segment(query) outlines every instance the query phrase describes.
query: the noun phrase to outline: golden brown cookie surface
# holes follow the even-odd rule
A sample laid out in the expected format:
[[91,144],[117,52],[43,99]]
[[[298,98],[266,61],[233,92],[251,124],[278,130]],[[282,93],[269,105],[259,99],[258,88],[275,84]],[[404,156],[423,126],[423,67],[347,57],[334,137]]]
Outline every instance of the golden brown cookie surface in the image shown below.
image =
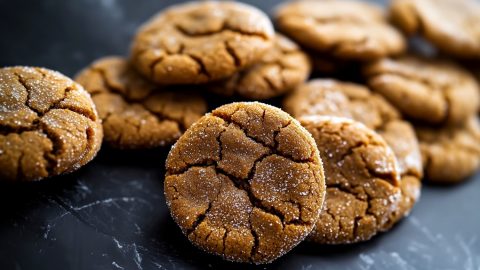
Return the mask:
[[237,73],[231,78],[214,83],[209,88],[214,92],[223,95],[230,96],[236,94],[245,98],[258,100],[272,98],[283,94],[291,90],[296,86],[303,82],[308,78],[311,68],[308,57],[294,42],[282,35],[277,34],[275,38],[273,48],[266,52],[258,63],[244,70]]
[[94,105],[88,93],[77,83],[57,72],[43,68],[25,67],[8,67],[0,69],[0,179],[7,181],[33,181],[74,171],[89,162],[96,154],[101,146],[102,136],[102,127]]
[[144,25],[137,34],[132,44],[132,60],[135,67],[145,76],[158,83],[165,84],[180,84],[203,83],[226,78],[232,75],[259,60],[265,51],[271,48],[274,35],[273,27],[267,16],[261,11],[248,5],[235,2],[209,1],[202,1],[176,5],[163,11]]
[[279,257],[293,248],[310,233],[319,214],[325,196],[325,185],[321,160],[314,141],[309,133],[295,120],[279,109],[265,104],[255,103],[234,103],[222,106],[202,118],[188,130],[176,143],[169,154],[166,165],[165,195],[173,217],[182,230],[193,244],[211,253],[222,256],[226,259],[239,262],[266,263]]
[[480,19],[480,4],[474,0],[394,0],[391,5],[390,11],[393,22],[409,35],[420,34],[442,51],[458,57],[467,58],[480,58]]
[[325,79],[316,79],[297,87],[284,101],[284,109],[295,117],[314,115],[345,117],[360,122],[379,133],[393,150],[399,165],[399,172],[402,179],[400,183],[402,190],[402,196],[398,210],[393,213],[390,221],[391,225],[395,224],[399,219],[408,214],[420,196],[421,180],[423,172],[419,146],[414,130],[411,124],[401,119],[398,111],[379,95],[371,92],[367,87],[357,84]]
[[207,107],[205,100],[199,94],[188,92],[163,90],[152,84],[141,77],[131,68],[126,60],[120,57],[106,57],[96,61],[77,75],[76,81],[84,86],[90,93],[96,105],[100,117],[103,121],[105,140],[112,147],[132,149],[156,147],[171,144],[193,123],[206,113]]
[[455,183],[463,181],[477,171],[480,167],[480,127],[477,117],[472,116],[464,125],[457,127],[450,127],[432,128],[424,126],[415,126],[420,143],[425,171],[426,179],[432,182],[441,183]]
[[383,96],[388,100],[406,116],[432,124],[455,124],[462,123],[477,111],[480,103],[479,87],[472,75],[460,67],[450,62],[408,56],[395,59],[384,59],[371,63],[365,67],[364,72],[372,89]]
[[328,244],[342,244],[366,241],[379,232],[388,228],[391,217],[397,210],[400,200],[400,174],[394,153],[382,138],[372,130],[360,123],[346,118],[327,116],[306,116],[300,118],[301,124],[311,133],[315,140],[322,157],[327,187],[326,200],[319,218],[313,231],[309,236],[309,240],[319,243]]
[[280,6],[276,13],[276,23],[280,30],[305,47],[320,52],[327,52],[335,57],[345,59],[368,60],[401,53],[405,48],[405,41],[399,32],[387,23],[382,10],[376,6],[358,1],[320,1],[305,0],[289,2]]

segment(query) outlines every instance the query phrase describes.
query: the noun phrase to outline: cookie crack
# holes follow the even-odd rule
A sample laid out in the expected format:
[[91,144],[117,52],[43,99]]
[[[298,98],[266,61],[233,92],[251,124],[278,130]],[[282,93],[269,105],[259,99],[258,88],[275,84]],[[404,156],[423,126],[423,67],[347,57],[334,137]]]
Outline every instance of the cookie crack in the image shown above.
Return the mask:
[[[50,176],[56,175],[55,170],[58,166],[58,161],[59,157],[62,153],[62,147],[63,143],[59,135],[55,134],[55,132],[49,130],[49,127],[44,123],[40,123],[39,126],[40,129],[38,131],[42,133],[49,139],[52,144],[52,150],[48,152],[44,152],[43,159],[47,161],[46,170]],[[77,161],[70,168],[75,168],[84,161],[85,156],[93,150],[94,144],[94,140],[95,132],[93,128],[89,126],[85,131],[86,135],[86,140],[87,142],[86,147],[82,153],[78,156]]]
[[47,161],[46,169],[48,173],[48,175],[54,175],[54,171],[58,164],[57,158],[60,154],[61,146],[61,140],[57,135],[52,132],[48,131],[48,127],[44,124],[42,122],[40,131],[49,139],[52,144],[52,150],[49,152],[44,152],[44,160]]
[[[154,59],[149,65],[150,74],[150,78],[154,78],[155,76],[155,71],[154,73],[155,67],[155,66],[162,63],[165,58],[165,56],[159,56],[159,57]],[[166,52],[165,49],[164,51]]]
[[[113,92],[116,92],[121,93],[121,90],[110,83],[105,71],[102,68],[94,67],[93,66],[92,71],[93,71],[100,75],[101,79],[102,79],[102,83],[104,87]],[[93,97],[104,92],[100,90],[101,91],[90,92],[91,96]]]
[[17,126],[17,127],[0,123],[0,135],[5,136],[6,136],[12,133],[19,134],[24,133],[22,132],[37,131],[39,127],[39,123],[40,119],[35,119],[30,126]]
[[360,154],[361,155],[359,155],[362,161],[365,165],[365,166],[364,166],[370,176],[384,180],[385,180],[394,186],[398,186],[398,181],[397,181],[394,176],[392,180],[392,174],[388,173],[382,173],[374,170],[368,166],[367,167],[366,165],[368,162],[364,156]]
[[363,218],[362,216],[358,216],[354,218],[353,225],[353,233],[354,239],[360,238],[359,237],[359,233],[358,231],[359,227],[359,223]]
[[224,227],[225,233],[223,234],[222,241],[222,246],[223,244],[222,250],[222,254],[225,254],[226,246],[226,242],[228,235],[230,231],[227,227]]
[[[265,206],[261,199],[257,198],[254,194],[251,188],[250,183],[253,179],[256,173],[256,169],[259,163],[263,162],[267,158],[276,155],[275,153],[267,153],[256,160],[246,180],[238,178],[219,168],[216,169],[219,171],[230,179],[236,187],[246,192],[249,198],[252,205],[253,206],[267,213],[277,216],[281,221],[283,229],[287,225],[306,225],[308,226],[312,223],[303,221],[300,217],[287,221],[285,215],[281,211],[277,209],[273,206]],[[299,205],[299,203],[290,199],[283,202],[290,202]]]
[[193,223],[191,228],[187,229],[186,233],[187,235],[188,236],[195,232],[197,228],[205,219],[207,215],[210,211],[213,204],[216,200],[217,199],[210,201],[208,206],[206,210],[202,213],[199,214],[196,219]]
[[[368,203],[367,204],[367,210],[364,215],[368,215],[369,214],[375,218],[377,224],[381,224],[379,222],[379,217],[376,216],[371,209],[372,209],[371,200],[374,200],[373,199],[368,193],[362,185],[352,185],[349,183],[350,188],[344,185],[346,184],[342,183],[335,183],[333,184],[327,184],[327,188],[334,188],[342,192],[353,195],[357,200]],[[342,177],[348,180],[349,178],[350,177],[346,176],[342,170],[337,171],[342,175]],[[367,200],[359,196],[364,193],[367,198]],[[361,191],[361,193],[355,192],[352,190],[358,189],[358,187]]]
[[262,80],[268,85],[268,87],[276,92],[278,92],[278,88],[276,86],[271,80],[271,79],[267,77],[269,76],[263,75],[261,75]]
[[202,58],[194,55],[192,54],[183,54],[189,57],[195,62],[196,62],[199,67],[198,75],[202,75],[202,74],[206,76],[207,78],[211,78],[212,77],[207,68],[206,67],[205,63],[204,63]]
[[[240,130],[241,130],[246,137],[268,149],[274,154],[280,156],[297,163],[302,163],[307,164],[313,162],[313,159],[309,157],[308,159],[302,159],[298,160],[289,155],[282,153],[278,150],[278,143],[276,138],[281,130],[291,124],[292,121],[290,120],[285,124],[283,125],[277,130],[272,133],[273,137],[274,145],[272,146],[265,143],[252,136],[248,135],[245,129],[243,129],[241,124],[237,122],[230,118],[220,115],[213,114],[211,115],[225,121],[228,125],[232,124]],[[264,110],[263,114],[262,119],[264,119],[266,111]],[[230,116],[236,113],[239,110],[237,110],[230,115]]]
[[[42,118],[45,114],[54,109],[62,109],[69,110],[77,114],[84,116],[94,122],[96,121],[95,116],[80,108],[73,107],[64,105],[60,106],[61,103],[68,99],[68,93],[77,89],[72,86],[67,86],[63,91],[63,97],[60,99],[54,102],[43,112],[36,109],[30,106],[31,94],[32,89],[28,85],[26,81],[17,73],[13,73],[17,77],[17,81],[23,86],[27,93],[27,99],[24,105],[27,107],[35,113],[36,113],[39,118]],[[46,78],[46,74],[37,69],[34,69],[42,76],[42,80]]]
[[[220,196],[222,190],[223,189],[219,188],[214,198],[209,203],[207,209],[198,215],[193,223],[191,227],[186,230],[186,235],[189,236],[196,231],[197,227],[204,222],[213,205],[218,199],[219,195]],[[202,166],[202,167],[207,168],[210,166]],[[194,166],[196,167],[200,167],[201,166]],[[177,190],[176,187],[175,190]]]
[[27,93],[27,98],[24,105],[34,112],[35,113],[40,117],[43,113],[39,111],[31,106],[30,107],[31,93],[31,89],[28,85],[26,81],[22,78],[22,76],[17,73],[14,72],[13,74],[17,77],[17,81],[20,83]]
[[[101,93],[118,96],[120,98],[130,106],[137,105],[141,106],[143,109],[153,115],[159,122],[166,121],[170,121],[176,123],[178,127],[182,133],[187,129],[185,122],[179,119],[176,119],[165,114],[159,111],[164,111],[163,107],[158,111],[153,111],[151,110],[143,103],[150,98],[156,94],[150,93],[141,99],[137,100],[130,99],[122,93],[120,89],[117,88],[109,82],[108,78],[105,73],[104,69],[94,68],[94,70],[99,73],[102,78],[103,85],[110,91],[106,92],[99,91],[92,94],[92,97]],[[104,121],[108,120],[108,119],[112,114],[112,112],[108,112],[106,116],[104,117]],[[140,128],[137,125],[136,128]]]
[[200,33],[193,33],[184,28],[182,25],[176,24],[174,25],[174,29],[175,29],[180,33],[185,36],[194,38],[197,37],[205,37],[223,33],[224,32],[231,32],[239,35],[246,36],[261,38],[261,39],[268,40],[269,38],[268,36],[262,33],[256,32],[252,32],[246,31],[242,29],[232,27],[225,21],[224,21],[219,29],[204,31]]
[[77,114],[85,117],[94,122],[97,120],[95,115],[93,115],[86,110],[82,108],[73,107],[65,104],[61,105],[64,101],[68,99],[68,93],[69,93],[78,89],[71,87],[73,86],[70,86],[64,89],[64,97],[61,99],[55,102],[48,108],[46,112],[48,112],[54,109],[61,109],[68,110]]
[[228,41],[224,41],[224,45],[227,53],[229,54],[233,61],[236,67],[238,67],[242,66],[242,64],[241,57],[238,56],[235,50],[230,44]]
[[341,22],[345,22],[349,23],[353,25],[371,25],[378,24],[380,23],[369,22],[363,21],[365,20],[360,20],[354,17],[344,16],[333,16],[328,18],[322,17],[324,18],[314,17],[313,20],[318,24],[329,24]]
[[[340,184],[336,184],[334,185],[328,185],[327,189],[335,189],[341,192],[352,195],[354,196],[356,200],[367,203],[367,207],[366,212],[365,210],[361,216],[354,216],[352,233],[353,233],[354,240],[359,237],[358,228],[359,222],[366,217],[372,217],[375,219],[376,225],[380,225],[379,217],[376,216],[371,209],[373,207],[371,203],[372,197],[365,191],[363,187],[359,185],[352,188],[360,188],[365,196],[366,194],[367,199],[364,199],[358,196],[359,194],[353,192],[349,189],[345,187]],[[342,224],[339,219],[337,220],[336,215],[333,214],[327,206],[326,211],[334,220],[338,222],[339,228],[345,231],[346,229]]]
[[250,260],[253,264],[254,263],[253,259],[256,254],[258,253],[258,249],[260,244],[259,236],[254,228],[253,228],[251,220],[252,218],[253,210],[250,214],[249,219],[250,222],[249,223],[251,233],[254,239],[254,242],[250,252]]

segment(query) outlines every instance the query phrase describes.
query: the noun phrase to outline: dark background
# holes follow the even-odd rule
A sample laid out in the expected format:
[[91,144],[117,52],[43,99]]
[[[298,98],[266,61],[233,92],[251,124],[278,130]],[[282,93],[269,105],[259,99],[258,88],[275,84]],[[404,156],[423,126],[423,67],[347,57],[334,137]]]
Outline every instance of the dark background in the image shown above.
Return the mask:
[[[76,173],[37,183],[14,185],[0,184],[0,269],[183,269],[188,268],[243,269],[250,265],[230,263],[195,249],[182,234],[169,215],[163,195],[163,167],[168,149],[134,152],[115,151],[104,147],[96,159]],[[424,186],[421,200],[410,215],[388,233],[382,234],[365,243],[348,246],[320,246],[304,243],[271,265],[259,266],[259,269],[281,268],[286,269],[456,269],[480,270],[480,174],[464,184],[452,187]],[[0,0],[0,66],[17,65],[36,65],[54,69],[71,76],[95,59],[106,55],[127,54],[130,41],[136,28],[153,14],[175,1],[149,0],[34,0],[28,1]],[[270,13],[277,1],[248,1]]]

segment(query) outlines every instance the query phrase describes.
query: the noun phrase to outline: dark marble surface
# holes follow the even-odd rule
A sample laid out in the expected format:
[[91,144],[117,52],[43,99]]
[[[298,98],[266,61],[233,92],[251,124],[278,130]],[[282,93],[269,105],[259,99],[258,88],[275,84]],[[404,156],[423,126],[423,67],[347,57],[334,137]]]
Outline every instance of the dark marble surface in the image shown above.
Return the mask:
[[[104,148],[96,159],[76,173],[33,184],[0,185],[0,269],[188,269],[192,268],[243,269],[248,265],[229,263],[195,249],[182,234],[170,217],[164,201],[163,188],[164,161],[167,149],[136,152],[122,152]],[[257,267],[263,269],[456,269],[480,270],[480,174],[464,184],[448,187],[424,186],[421,200],[410,216],[388,233],[380,235],[366,243],[349,246],[325,247],[304,243],[271,265]],[[131,37],[138,25],[160,9],[174,1],[83,0],[68,1],[62,0],[0,0],[0,65],[39,65],[58,70],[71,76],[94,59],[106,55],[127,53]],[[254,3],[269,12],[277,1],[256,1]]]

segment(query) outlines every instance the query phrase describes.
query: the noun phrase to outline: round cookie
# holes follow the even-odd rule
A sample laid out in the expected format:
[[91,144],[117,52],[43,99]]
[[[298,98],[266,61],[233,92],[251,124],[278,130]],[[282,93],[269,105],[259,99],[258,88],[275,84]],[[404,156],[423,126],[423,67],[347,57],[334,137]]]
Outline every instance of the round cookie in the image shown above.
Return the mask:
[[387,229],[390,225],[391,216],[397,210],[400,199],[400,185],[398,165],[394,154],[383,138],[359,122],[345,118],[330,116],[303,116],[299,121],[312,135],[322,156],[327,188],[326,200],[315,227],[308,240],[323,244],[342,244],[359,242],[368,240],[379,232]]
[[403,37],[396,29],[388,24],[382,10],[374,5],[357,1],[321,1],[304,0],[289,2],[280,6],[276,12],[276,23],[280,30],[305,47],[321,53],[326,53],[334,57],[342,59],[369,60],[386,56],[398,54],[404,51],[406,47]]
[[219,107],[196,122],[177,142],[169,153],[166,164],[165,194],[172,216],[183,232],[193,244],[206,251],[221,256],[227,260],[259,264],[271,262],[290,250],[305,238],[312,230],[317,219],[324,200],[325,186],[322,164],[315,142],[309,133],[294,119],[280,109],[257,102],[233,103]]
[[310,74],[311,68],[308,56],[304,53],[301,50],[294,42],[282,35],[277,34],[275,38],[273,48],[265,53],[259,62],[227,79],[211,84],[208,89],[220,95],[231,96],[235,94],[250,99],[262,100],[272,98],[283,94],[293,89],[293,88],[306,80]]
[[435,128],[423,126],[415,126],[420,143],[424,166],[426,179],[432,182],[449,184],[463,181],[476,172],[480,167],[480,128],[478,118],[471,116],[463,126],[457,127],[445,127]]
[[102,139],[102,127],[94,105],[88,93],[78,84],[58,72],[42,68],[17,66],[0,68],[0,179],[6,181],[34,181],[74,171],[92,160],[100,148]]
[[394,0],[391,5],[390,10],[392,21],[401,29],[409,35],[419,34],[444,52],[458,57],[467,58],[480,58],[480,19],[480,4],[474,0]]
[[131,56],[133,64],[143,75],[160,84],[189,84],[204,83],[226,78],[258,61],[266,51],[272,47],[274,36],[273,27],[268,17],[261,11],[251,6],[235,2],[209,1],[201,1],[175,5],[161,12],[143,26],[138,32],[133,42]]
[[382,97],[372,92],[367,88],[361,85],[333,80],[323,79],[317,79],[304,84],[296,88],[284,101],[284,109],[295,117],[314,115],[345,117],[358,121],[379,133],[391,148],[396,156],[401,177],[400,186],[402,194],[398,209],[394,211],[389,222],[390,226],[395,224],[399,220],[409,213],[420,196],[423,171],[419,145],[413,128],[411,124],[401,119],[399,112]]
[[105,134],[104,141],[114,148],[131,149],[151,148],[174,143],[188,127],[206,113],[207,107],[205,100],[198,94],[182,91],[172,91],[164,90],[145,80],[132,69],[126,59],[119,57],[105,57],[96,61],[82,71],[76,76],[75,80],[86,88],[90,93],[97,107],[99,115],[102,120]]
[[409,56],[396,59],[383,59],[365,66],[364,72],[372,89],[382,95],[405,115],[411,118],[433,124],[458,124],[463,122],[476,112],[479,107],[480,92],[479,87],[472,75],[460,67],[450,62]]

